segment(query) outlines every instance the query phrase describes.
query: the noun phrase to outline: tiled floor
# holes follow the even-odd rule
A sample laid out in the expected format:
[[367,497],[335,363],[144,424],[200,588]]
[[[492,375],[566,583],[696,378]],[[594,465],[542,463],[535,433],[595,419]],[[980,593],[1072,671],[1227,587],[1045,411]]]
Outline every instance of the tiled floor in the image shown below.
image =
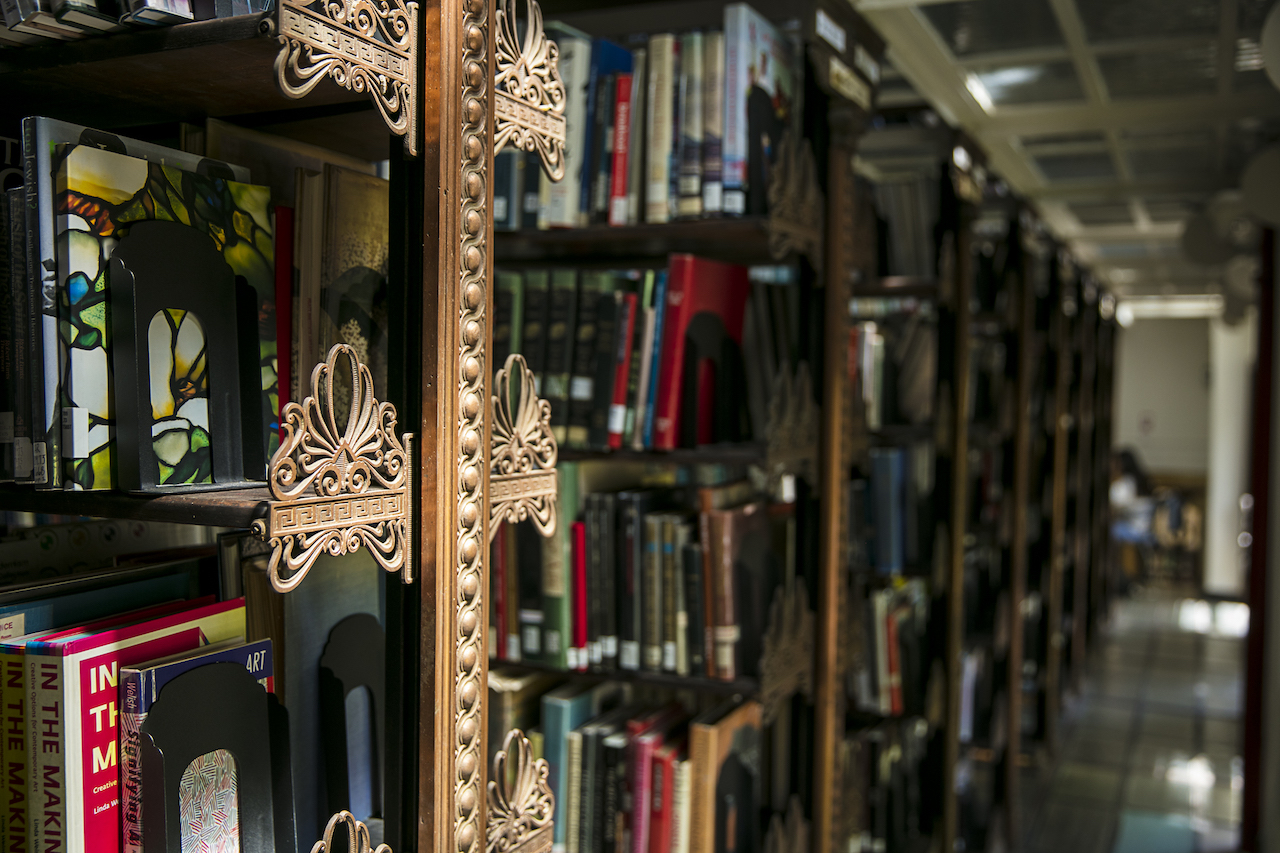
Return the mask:
[[1243,666],[1243,634],[1248,622],[1244,605],[1208,603],[1152,592],[1117,603],[1106,638],[1094,649],[1080,694],[1065,711],[1061,749],[1056,763],[1026,771],[1022,794],[1023,853],[1222,853],[1236,849],[1240,816],[1242,775],[1240,710]]

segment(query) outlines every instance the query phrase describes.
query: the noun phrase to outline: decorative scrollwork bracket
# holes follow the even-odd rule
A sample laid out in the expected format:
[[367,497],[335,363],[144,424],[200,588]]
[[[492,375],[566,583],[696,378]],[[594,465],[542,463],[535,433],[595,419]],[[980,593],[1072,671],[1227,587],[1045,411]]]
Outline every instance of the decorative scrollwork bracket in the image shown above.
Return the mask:
[[763,721],[766,725],[776,720],[784,702],[797,692],[811,699],[813,688],[815,620],[805,587],[793,577],[788,580],[780,595],[775,595],[770,611],[769,627],[764,637],[761,665],[761,698]]
[[557,482],[555,470],[559,448],[550,428],[551,404],[536,395],[533,374],[521,354],[511,354],[495,376],[494,384],[490,484],[491,512],[489,530],[492,539],[500,521],[517,522],[530,518],[544,538],[553,536],[557,523]]
[[811,378],[807,364],[802,361],[793,374],[784,366],[777,373],[769,406],[766,433],[766,461],[771,487],[785,475],[796,476],[816,485],[820,414],[813,399]]
[[806,256],[815,269],[821,269],[825,203],[819,182],[812,148],[807,140],[799,140],[789,131],[784,131],[780,141],[778,154],[770,172],[767,193],[769,205],[769,249],[772,256],[780,261],[793,252]]
[[[366,546],[379,564],[389,572],[399,572],[406,584],[414,580],[410,552],[411,514],[412,434],[396,435],[396,407],[376,400],[371,373],[348,344],[336,344],[311,374],[311,394],[302,403],[290,402],[282,412],[283,437],[269,467],[269,485],[275,500],[269,501],[267,518],[255,521],[252,530],[272,547],[268,571],[273,588],[286,593],[298,585],[321,554],[340,556]],[[337,362],[344,356],[350,365],[350,389],[335,389]],[[349,412],[339,409],[349,390]]]
[[288,98],[302,98],[327,77],[348,90],[368,93],[393,134],[403,137],[407,154],[417,155],[418,93],[416,84],[419,61],[418,25],[419,7],[413,0],[280,0],[278,7],[278,38],[282,45],[274,63],[280,89]]
[[523,39],[519,38],[516,14],[516,0],[500,0],[496,13],[495,135],[494,150],[496,155],[508,142],[520,150],[538,153],[546,175],[553,181],[560,181],[565,175],[565,144],[567,137],[567,122],[564,116],[567,94],[558,69],[558,46],[546,37],[543,27],[541,10],[536,0],[526,0],[527,16]]
[[488,813],[486,827],[486,853],[544,853],[552,848],[555,805],[554,796],[548,783],[549,767],[545,759],[534,759],[530,743],[520,729],[513,729],[507,734],[503,749],[494,755],[492,776],[488,784]]
[[311,849],[311,853],[339,853],[334,848],[333,836],[336,829],[342,825],[346,830],[348,853],[392,853],[390,846],[382,842],[376,848],[372,848],[370,833],[366,825],[354,817],[352,813],[346,810],[342,810],[333,815],[327,823],[322,839],[316,842]]

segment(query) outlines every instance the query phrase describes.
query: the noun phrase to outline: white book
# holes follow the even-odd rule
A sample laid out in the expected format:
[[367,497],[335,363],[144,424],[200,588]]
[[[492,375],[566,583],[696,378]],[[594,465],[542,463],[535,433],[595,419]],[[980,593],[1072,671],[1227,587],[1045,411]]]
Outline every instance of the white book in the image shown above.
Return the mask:
[[696,218],[702,215],[702,185],[703,105],[704,75],[703,36],[701,32],[694,31],[680,36],[679,88],[679,147],[676,158],[678,196],[677,203],[677,215],[683,218]]
[[671,853],[690,853],[691,838],[692,785],[693,765],[689,759],[675,761],[674,779]]
[[724,126],[725,41],[723,32],[715,31],[706,34],[703,45],[702,144],[702,214],[707,215],[718,214],[723,210],[722,153]]
[[566,121],[565,172],[563,180],[555,183],[543,181],[545,203],[540,199],[539,228],[576,227],[579,223],[580,194],[585,147],[588,141],[586,108],[587,88],[590,66],[591,38],[580,30],[558,22],[552,22],[545,25],[546,36],[557,44],[559,51],[559,69],[565,88],[565,117]]
[[671,159],[675,117],[673,113],[674,108],[677,47],[676,37],[670,33],[655,35],[650,38],[648,50],[650,67],[646,113],[646,192],[644,221],[648,223],[664,223],[670,220]]

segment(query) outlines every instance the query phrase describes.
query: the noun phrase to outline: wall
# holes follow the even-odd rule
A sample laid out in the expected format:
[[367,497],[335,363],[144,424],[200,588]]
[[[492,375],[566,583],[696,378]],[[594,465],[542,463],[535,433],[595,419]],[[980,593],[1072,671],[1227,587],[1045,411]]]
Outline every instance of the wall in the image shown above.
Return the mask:
[[1114,446],[1135,448],[1142,464],[1153,474],[1205,475],[1208,465],[1209,429],[1209,392],[1208,383],[1209,343],[1208,320],[1202,319],[1138,319],[1129,327],[1118,330],[1114,422]]
[[1209,335],[1211,377],[1209,419],[1209,463],[1205,512],[1204,588],[1207,593],[1233,597],[1243,595],[1245,583],[1244,554],[1237,543],[1240,526],[1239,498],[1249,490],[1248,475],[1252,388],[1257,332],[1255,314],[1251,309],[1245,321],[1229,327],[1218,319],[1210,320]]

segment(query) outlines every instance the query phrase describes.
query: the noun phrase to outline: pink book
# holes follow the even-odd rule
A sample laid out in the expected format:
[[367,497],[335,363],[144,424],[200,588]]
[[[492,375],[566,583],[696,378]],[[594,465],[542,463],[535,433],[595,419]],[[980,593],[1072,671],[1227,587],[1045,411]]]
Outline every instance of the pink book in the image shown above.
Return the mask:
[[[197,607],[85,636],[75,635],[59,640],[32,643],[27,650],[27,666],[36,710],[37,734],[42,741],[59,746],[65,762],[61,786],[65,809],[63,849],[100,853],[120,853],[120,836],[118,728],[119,711],[117,685],[120,668],[245,635],[244,600],[240,599]],[[43,803],[59,788],[57,774],[40,772]],[[48,851],[55,840],[51,833],[32,852]]]

